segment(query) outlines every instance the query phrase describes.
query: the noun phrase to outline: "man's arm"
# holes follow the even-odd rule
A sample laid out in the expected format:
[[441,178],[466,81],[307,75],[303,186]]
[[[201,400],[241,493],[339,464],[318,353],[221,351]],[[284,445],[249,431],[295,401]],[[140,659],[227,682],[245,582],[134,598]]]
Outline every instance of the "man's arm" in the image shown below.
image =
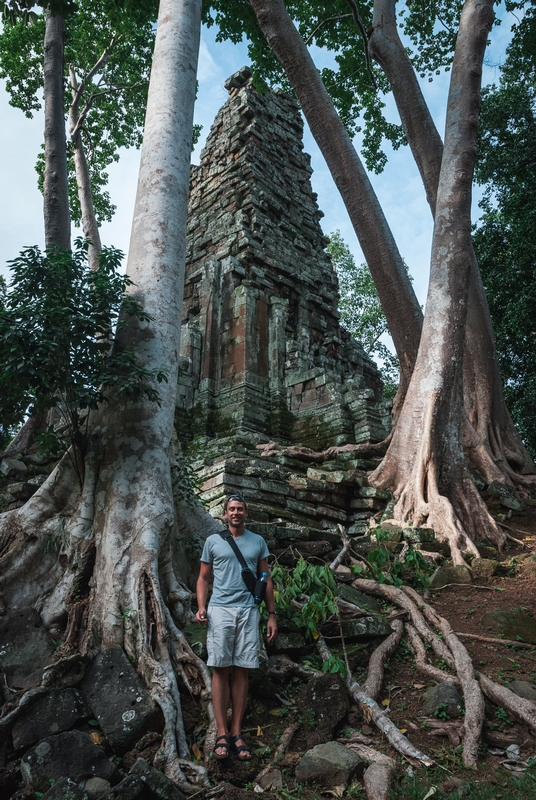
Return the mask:
[[266,557],[258,562],[258,573],[267,572],[267,579],[265,603],[269,615],[267,623],[267,640],[270,644],[275,638],[278,630],[277,621],[275,614],[275,606],[274,589],[270,571],[268,564]]
[[202,624],[207,624],[207,617],[206,608],[210,582],[212,574],[212,565],[209,563],[201,562],[199,575],[197,580],[196,591],[198,610],[195,616],[196,621]]

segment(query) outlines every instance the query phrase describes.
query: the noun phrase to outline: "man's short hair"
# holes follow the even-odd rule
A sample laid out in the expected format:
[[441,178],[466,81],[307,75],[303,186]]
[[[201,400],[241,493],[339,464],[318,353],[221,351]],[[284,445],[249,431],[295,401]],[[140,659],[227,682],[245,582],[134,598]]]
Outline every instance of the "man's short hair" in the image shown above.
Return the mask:
[[248,507],[246,502],[242,495],[236,494],[232,494],[227,497],[225,502],[224,509],[225,513],[226,511],[229,503],[234,500],[239,502],[243,504],[245,508],[246,511],[248,511]]

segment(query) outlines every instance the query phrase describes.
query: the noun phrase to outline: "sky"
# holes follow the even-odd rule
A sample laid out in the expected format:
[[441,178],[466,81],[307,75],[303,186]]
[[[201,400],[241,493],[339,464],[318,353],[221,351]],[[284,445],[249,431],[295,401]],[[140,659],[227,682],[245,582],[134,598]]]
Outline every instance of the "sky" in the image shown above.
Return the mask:
[[[36,244],[43,247],[42,197],[37,188],[35,162],[43,139],[43,114],[39,111],[31,121],[20,110],[10,107],[4,81],[0,81],[0,272],[8,277],[6,263],[17,255],[23,247]],[[393,151],[387,148],[388,163],[381,176],[371,175],[371,180],[400,249],[414,279],[414,288],[421,303],[425,303],[427,287],[432,233],[432,221],[419,175],[408,148]],[[203,29],[198,72],[199,89],[195,112],[195,122],[203,126],[200,140],[193,154],[193,162],[198,163],[201,149],[217,112],[228,96],[223,84],[228,77],[248,62],[246,46],[215,42],[216,28]],[[116,246],[127,253],[139,163],[139,150],[124,150],[119,162],[109,167],[109,190],[117,211],[111,223],[104,223],[101,232],[103,244]],[[321,223],[326,236],[338,228],[359,263],[364,260],[354,232],[341,199],[320,153],[306,125],[304,139],[304,150],[311,155],[313,189],[318,195],[318,205],[325,215]],[[449,74],[443,74],[431,83],[425,82],[422,88],[439,130],[443,135]],[[497,80],[497,68],[508,37],[509,19],[504,13],[505,23],[492,31],[492,48],[487,52],[484,82]],[[388,99],[387,112],[391,121],[399,122],[394,103]],[[476,207],[473,216],[479,216]]]

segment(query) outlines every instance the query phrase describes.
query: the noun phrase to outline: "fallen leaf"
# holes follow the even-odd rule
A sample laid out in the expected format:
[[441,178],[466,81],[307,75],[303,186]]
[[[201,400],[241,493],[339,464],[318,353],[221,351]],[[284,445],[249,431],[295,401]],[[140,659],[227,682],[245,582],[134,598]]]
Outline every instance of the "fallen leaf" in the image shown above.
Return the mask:
[[192,750],[193,754],[196,759],[200,759],[202,755],[201,751],[196,743],[194,743],[192,747]]
[[414,683],[413,688],[417,689],[421,689],[426,687],[426,685],[424,684],[415,684]]
[[319,637],[319,632],[316,630],[312,630],[312,636],[314,640],[317,640]]
[[340,785],[336,786],[332,789],[323,791],[322,794],[327,795],[331,795],[337,797],[341,797],[344,795],[345,787],[344,785]]
[[428,798],[432,797],[437,791],[437,787],[433,786],[432,786],[422,800],[428,800]]
[[261,737],[263,735],[263,731],[260,725],[259,727],[258,725],[257,730],[257,737]]
[[401,728],[400,731],[401,733],[405,734],[407,731],[407,729],[405,728]]
[[270,709],[269,714],[274,716],[278,716],[278,717],[286,715],[288,713],[286,708],[278,708],[274,709]]
[[105,739],[104,735],[98,732],[94,731],[89,734],[89,735],[92,740],[95,744],[100,745],[105,741]]
[[381,701],[381,705],[385,707],[388,707],[390,703],[390,701],[389,699],[385,699]]
[[362,733],[366,735],[370,735],[374,733],[374,730],[370,727],[366,725],[363,725],[362,728]]
[[513,772],[519,773],[524,772],[529,768],[529,763],[515,759],[508,759],[500,762],[503,767]]

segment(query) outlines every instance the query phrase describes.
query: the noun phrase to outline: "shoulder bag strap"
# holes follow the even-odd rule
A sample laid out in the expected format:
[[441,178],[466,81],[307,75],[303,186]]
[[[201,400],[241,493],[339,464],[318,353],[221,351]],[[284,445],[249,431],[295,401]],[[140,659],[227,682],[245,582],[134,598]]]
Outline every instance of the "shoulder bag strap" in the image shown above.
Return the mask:
[[230,531],[226,530],[224,531],[220,531],[219,534],[222,538],[228,542],[235,554],[242,568],[246,570],[251,571],[247,564]]

